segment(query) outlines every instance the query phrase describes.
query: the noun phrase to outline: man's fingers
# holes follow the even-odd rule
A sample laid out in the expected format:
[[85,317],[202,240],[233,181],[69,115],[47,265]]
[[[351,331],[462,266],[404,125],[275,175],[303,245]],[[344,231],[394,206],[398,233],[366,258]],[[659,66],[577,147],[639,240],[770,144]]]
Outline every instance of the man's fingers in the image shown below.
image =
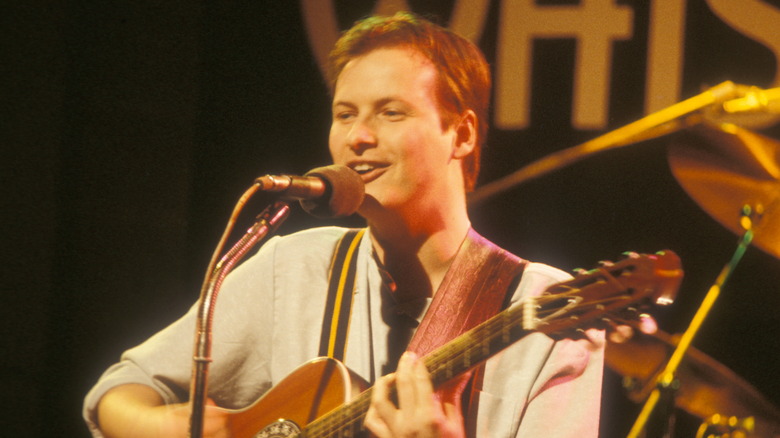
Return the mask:
[[379,378],[372,389],[372,394],[371,403],[367,412],[364,424],[367,429],[374,435],[380,438],[392,437],[392,433],[389,424],[394,421],[395,411],[395,406],[388,400],[389,387],[394,379],[394,375],[390,375]]
[[433,395],[433,385],[428,371],[423,361],[413,355],[412,358],[412,369],[415,386],[416,403],[419,405],[429,405],[431,398]]
[[[463,421],[459,409],[459,397],[452,397],[453,394],[459,394],[468,380],[468,376],[443,388],[444,394],[435,394],[430,375],[423,361],[411,352],[407,352],[401,357],[396,373],[379,379],[373,389],[371,404],[366,416],[365,425],[373,434],[380,438],[403,436],[429,437],[445,435],[462,435]],[[397,397],[397,405],[389,398],[394,383]]]
[[642,333],[649,334],[655,334],[658,330],[658,326],[656,321],[651,315],[643,313],[639,315],[639,328]]
[[400,357],[398,368],[396,372],[396,388],[398,399],[398,408],[402,410],[406,409],[407,414],[413,412],[419,404],[419,392],[418,383],[420,378],[417,374],[420,372],[416,369],[417,356],[411,352],[406,352]]
[[637,322],[631,325],[625,324],[611,324],[608,331],[608,340],[614,343],[625,343],[635,336],[635,327],[641,333],[651,335],[658,331],[658,326],[656,320],[651,315],[643,313],[639,315]]
[[623,343],[627,341],[633,337],[634,331],[632,327],[628,325],[616,325],[608,332],[608,338],[611,342],[616,343]]

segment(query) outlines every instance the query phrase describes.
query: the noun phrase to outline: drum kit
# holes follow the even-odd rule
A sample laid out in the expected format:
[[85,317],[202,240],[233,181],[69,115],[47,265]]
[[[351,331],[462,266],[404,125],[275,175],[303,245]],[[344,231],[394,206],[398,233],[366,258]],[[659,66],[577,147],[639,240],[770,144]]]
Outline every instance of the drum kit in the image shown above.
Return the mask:
[[[751,245],[780,260],[780,141],[757,133],[745,127],[768,126],[780,121],[780,88],[766,90],[725,82],[698,95],[578,146],[555,153],[533,163],[504,178],[481,187],[473,195],[469,202],[477,203],[517,185],[597,153],[668,134],[674,133],[668,152],[668,162],[674,177],[687,194],[711,217],[741,238],[737,250],[706,296],[687,330],[677,336],[659,331],[653,334],[636,333],[628,342],[609,343],[606,350],[606,366],[622,377],[628,399],[644,405],[628,437],[645,436],[651,414],[658,415],[656,407],[666,404],[664,414],[678,408],[702,421],[696,438],[757,437],[780,437],[780,409],[765,398],[759,391],[728,368],[692,346],[692,340],[717,298],[720,290],[739,261],[747,246]],[[665,430],[662,436],[673,436],[673,431]]]

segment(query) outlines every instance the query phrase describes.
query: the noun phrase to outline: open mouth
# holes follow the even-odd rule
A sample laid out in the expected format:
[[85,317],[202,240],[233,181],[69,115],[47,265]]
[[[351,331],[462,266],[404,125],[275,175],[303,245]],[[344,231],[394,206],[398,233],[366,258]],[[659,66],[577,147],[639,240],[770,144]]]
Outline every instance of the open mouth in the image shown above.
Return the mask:
[[352,166],[353,170],[362,175],[366,174],[375,169],[376,167],[373,165],[365,163],[361,163],[363,164],[358,164],[354,166]]
[[388,166],[385,164],[361,162],[359,163],[353,163],[349,164],[350,169],[351,168],[361,176],[365,182],[371,181],[383,173]]

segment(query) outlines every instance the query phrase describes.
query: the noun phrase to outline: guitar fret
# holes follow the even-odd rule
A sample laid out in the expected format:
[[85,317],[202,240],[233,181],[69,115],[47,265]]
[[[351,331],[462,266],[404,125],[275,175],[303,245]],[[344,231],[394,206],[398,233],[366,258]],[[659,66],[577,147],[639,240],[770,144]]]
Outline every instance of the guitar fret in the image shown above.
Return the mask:
[[508,314],[501,314],[503,315],[502,319],[506,321],[505,322],[501,327],[501,334],[502,338],[501,338],[503,343],[508,343],[509,341],[509,325],[506,319],[508,319]]
[[522,309],[516,308],[511,308],[489,319],[472,330],[469,335],[464,335],[454,340],[449,344],[434,352],[426,358],[426,365],[430,372],[435,385],[448,381],[454,376],[470,369],[475,365],[481,362],[522,336],[526,331],[522,330],[512,333],[512,328],[521,328],[523,319]]

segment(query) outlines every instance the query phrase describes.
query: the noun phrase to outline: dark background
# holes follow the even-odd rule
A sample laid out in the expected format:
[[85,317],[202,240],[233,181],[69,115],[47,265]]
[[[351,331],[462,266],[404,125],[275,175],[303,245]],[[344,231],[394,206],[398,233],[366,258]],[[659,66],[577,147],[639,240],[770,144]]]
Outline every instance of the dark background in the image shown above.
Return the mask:
[[[1,130],[4,198],[3,235],[5,253],[2,313],[3,338],[7,343],[2,353],[3,436],[88,436],[80,416],[82,398],[101,373],[125,349],[140,342],[178,316],[196,300],[206,264],[235,202],[256,176],[267,173],[300,173],[328,162],[329,99],[308,44],[297,1],[32,1],[3,6],[0,45],[2,80]],[[474,224],[482,233],[521,256],[565,268],[590,267],[600,260],[618,258],[623,251],[654,252],[668,247],[682,256],[686,277],[675,305],[656,314],[662,329],[675,334],[684,330],[710,285],[733,252],[738,238],[712,220],[681,189],[665,163],[668,139],[662,138],[591,158],[502,194],[473,211]],[[694,343],[696,347],[736,372],[776,404],[780,403],[777,326],[780,301],[780,261],[752,247],[736,270]],[[491,181],[535,160],[608,131],[573,131],[570,118],[574,42],[570,40],[539,40],[535,47],[531,127],[521,131],[493,131],[480,181]],[[778,68],[773,53],[720,22],[701,0],[688,1],[683,98],[725,80],[768,88]],[[635,9],[634,39],[615,43],[609,129],[613,129],[642,117],[648,3],[622,1]],[[639,407],[624,400],[618,378],[608,373],[605,389],[604,436],[625,436]],[[372,2],[337,1],[342,28],[371,11]],[[493,4],[481,45],[490,61],[494,59],[497,6]],[[295,209],[281,233],[324,224]],[[441,14],[444,24],[453,2],[410,2],[414,10]],[[260,196],[247,206],[245,216],[254,217],[270,199]],[[778,125],[762,133],[778,139]]]

